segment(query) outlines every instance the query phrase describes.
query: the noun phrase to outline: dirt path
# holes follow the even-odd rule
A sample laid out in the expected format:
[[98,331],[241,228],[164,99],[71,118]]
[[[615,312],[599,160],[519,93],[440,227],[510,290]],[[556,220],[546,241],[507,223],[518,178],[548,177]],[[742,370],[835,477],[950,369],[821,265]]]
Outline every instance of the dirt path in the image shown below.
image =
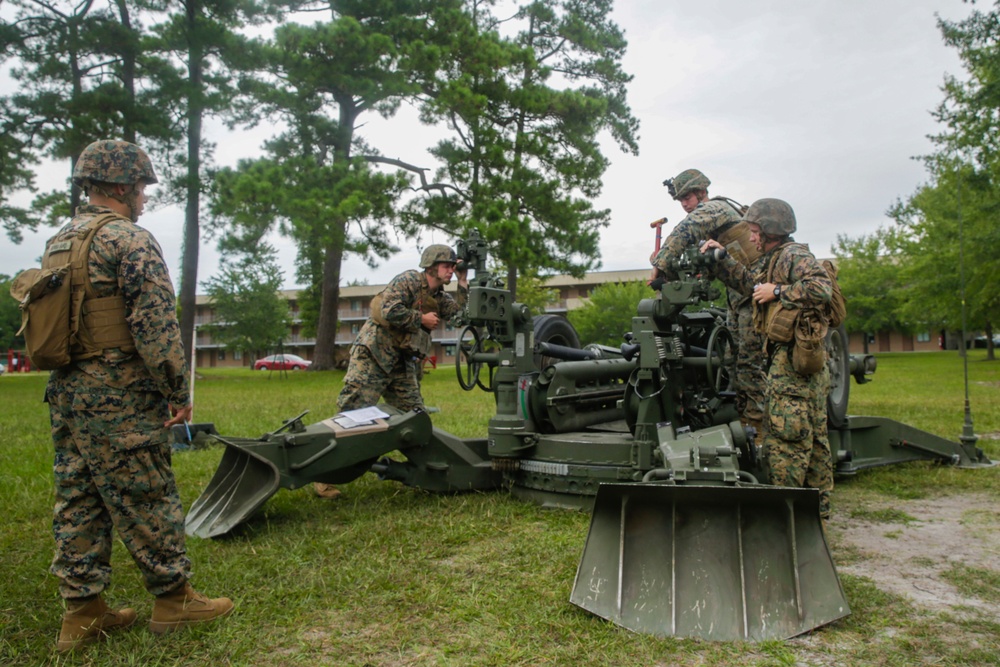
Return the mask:
[[914,520],[897,523],[860,520],[844,514],[836,515],[831,522],[830,538],[832,550],[852,549],[859,557],[838,568],[840,572],[869,578],[881,589],[907,597],[917,605],[932,611],[960,612],[965,607],[1000,616],[1000,603],[964,594],[942,574],[960,566],[998,571],[1000,567],[1000,507],[986,495],[964,494],[932,499],[894,502],[891,506],[864,508],[868,510],[892,509]]

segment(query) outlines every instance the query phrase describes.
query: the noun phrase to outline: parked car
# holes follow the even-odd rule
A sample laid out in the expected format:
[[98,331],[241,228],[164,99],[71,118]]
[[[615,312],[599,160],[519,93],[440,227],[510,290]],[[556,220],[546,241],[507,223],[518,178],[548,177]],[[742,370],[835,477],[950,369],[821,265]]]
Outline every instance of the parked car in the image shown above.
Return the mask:
[[253,366],[254,370],[292,370],[294,371],[308,369],[312,362],[293,354],[277,354],[265,357],[256,361]]
[[6,373],[6,365],[2,363],[0,363],[0,375],[2,375],[5,371]]

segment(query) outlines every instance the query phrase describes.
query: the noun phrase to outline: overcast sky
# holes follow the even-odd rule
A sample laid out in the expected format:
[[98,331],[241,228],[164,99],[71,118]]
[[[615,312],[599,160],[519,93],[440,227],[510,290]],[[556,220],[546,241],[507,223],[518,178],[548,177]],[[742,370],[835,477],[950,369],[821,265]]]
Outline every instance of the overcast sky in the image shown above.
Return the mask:
[[[954,50],[944,47],[934,13],[951,20],[966,17],[972,8],[959,0],[705,0],[695,3],[660,0],[617,0],[614,16],[629,41],[623,69],[635,76],[628,93],[632,111],[640,121],[638,157],[622,153],[609,140],[606,144],[611,163],[597,207],[611,209],[611,226],[602,231],[601,251],[604,270],[646,269],[654,238],[648,222],[666,216],[669,228],[685,216],[679,204],[670,200],[661,181],[689,167],[700,168],[712,181],[710,194],[727,196],[747,204],[764,197],[784,198],[795,208],[799,229],[795,237],[821,256],[829,256],[838,232],[857,237],[887,223],[884,212],[897,198],[909,196],[927,177],[921,163],[912,159],[934,149],[926,136],[940,131],[930,113],[942,99],[941,87],[946,74],[964,75]],[[436,135],[403,113],[388,123],[370,117],[360,133],[386,155],[429,167],[433,165],[426,148]],[[183,208],[156,209],[140,220],[160,241],[176,284],[179,280]],[[373,271],[355,257],[346,260],[342,277],[380,283],[417,264],[419,248],[399,238],[403,251]],[[0,273],[10,275],[35,264],[52,230],[46,230],[15,246],[5,236],[0,243]],[[216,129],[217,161],[225,165],[256,154],[271,129],[235,136]],[[219,259],[214,240],[202,239],[198,287],[216,271]],[[287,287],[294,286],[294,247],[277,237]],[[422,244],[454,241],[440,235],[422,238]],[[54,177],[61,178],[69,166],[60,166]]]

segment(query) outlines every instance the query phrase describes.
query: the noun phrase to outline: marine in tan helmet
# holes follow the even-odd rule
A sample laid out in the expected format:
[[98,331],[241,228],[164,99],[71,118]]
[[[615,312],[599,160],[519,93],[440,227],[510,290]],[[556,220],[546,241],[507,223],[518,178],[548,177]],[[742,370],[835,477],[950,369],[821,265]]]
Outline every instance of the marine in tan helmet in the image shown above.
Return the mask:
[[[404,412],[423,407],[420,385],[423,359],[430,354],[432,333],[446,320],[457,314],[467,301],[469,286],[467,272],[450,246],[435,243],[422,251],[418,270],[405,271],[392,279],[370,304],[370,316],[361,329],[351,348],[349,365],[342,390],[338,398],[338,409],[345,411],[376,405],[380,399]],[[340,493],[332,484],[316,483],[314,487],[318,495],[329,498],[337,497]],[[443,290],[452,280],[458,274],[458,289],[456,296]]]
[[[833,484],[833,466],[827,428],[826,399],[829,392],[830,376],[826,362],[804,369],[802,349],[796,347],[797,335],[786,335],[804,325],[805,330],[817,332],[821,342],[827,327],[827,308],[832,296],[832,282],[825,270],[806,245],[795,242],[791,235],[798,229],[795,214],[789,203],[779,199],[768,198],[755,201],[742,219],[750,226],[752,240],[763,253],[754,266],[748,268],[728,257],[716,265],[718,277],[729,287],[751,297],[755,305],[754,321],[763,338],[767,365],[763,453],[771,485],[816,488],[820,496],[820,514],[825,519],[830,518]],[[703,252],[722,246],[710,239],[702,248]]]
[[72,271],[71,286],[84,294],[78,333],[69,363],[51,372],[45,394],[50,412],[54,453],[55,500],[53,527],[56,548],[50,571],[59,580],[59,592],[66,605],[56,649],[68,652],[130,626],[138,619],[135,609],[111,609],[101,596],[112,578],[112,545],[119,537],[139,569],[146,589],[155,596],[149,626],[157,635],[225,616],[234,608],[230,598],[211,599],[191,588],[191,564],[185,549],[184,515],[171,466],[169,427],[192,418],[191,397],[172,284],[160,247],[149,231],[134,224],[144,212],[146,186],[158,182],[151,162],[142,148],[121,140],[94,141],[81,152],[72,179],[90,198],[47,244],[43,262],[65,262],[78,251],[85,252],[81,239],[92,233],[86,269],[87,290]]
[[[742,208],[739,204],[723,197],[710,198],[708,189],[712,181],[699,169],[685,169],[672,179],[663,181],[673,199],[679,202],[687,215],[672,229],[660,249],[651,259],[653,266],[650,282],[659,278],[671,280],[678,276],[669,268],[669,260],[680,257],[685,249],[708,239],[716,240],[729,254],[748,266],[759,256],[759,251],[752,245],[748,225],[741,220]],[[727,290],[728,312],[727,325],[733,335],[737,350],[734,379],[737,407],[743,423],[759,431],[762,427],[765,378],[759,338],[753,327],[750,299],[734,290]]]

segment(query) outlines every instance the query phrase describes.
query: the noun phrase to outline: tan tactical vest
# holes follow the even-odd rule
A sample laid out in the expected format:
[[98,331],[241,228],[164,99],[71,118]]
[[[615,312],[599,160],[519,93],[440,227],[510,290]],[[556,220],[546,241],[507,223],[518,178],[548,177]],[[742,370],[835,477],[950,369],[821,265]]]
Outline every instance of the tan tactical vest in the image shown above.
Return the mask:
[[[395,347],[412,351],[419,356],[424,357],[430,352],[431,344],[430,333],[421,327],[417,332],[413,333],[402,331],[391,325],[385,318],[382,312],[384,290],[374,297],[370,303],[370,316],[375,323],[386,329],[393,338]],[[421,287],[416,306],[421,313],[438,313],[439,305],[436,297],[432,295],[425,275],[421,275]]]
[[90,247],[98,231],[107,224],[122,217],[112,213],[95,218],[78,229],[70,238],[50,243],[42,258],[42,272],[57,269],[68,264],[71,285],[70,318],[70,356],[73,362],[98,356],[106,349],[119,348],[127,354],[135,354],[136,348],[125,317],[125,299],[120,295],[97,298],[91,283],[87,264],[90,256]]

